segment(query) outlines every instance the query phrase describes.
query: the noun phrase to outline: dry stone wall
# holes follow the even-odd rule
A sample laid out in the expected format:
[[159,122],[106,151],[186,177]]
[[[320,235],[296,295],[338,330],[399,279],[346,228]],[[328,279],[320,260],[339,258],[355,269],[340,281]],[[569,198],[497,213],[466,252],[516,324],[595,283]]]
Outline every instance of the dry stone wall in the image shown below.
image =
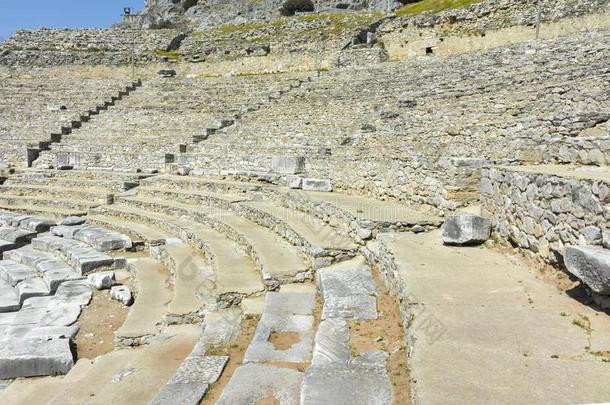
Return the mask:
[[482,169],[481,190],[484,211],[491,216],[494,232],[499,239],[510,243],[548,262],[555,264],[562,264],[566,245],[598,245],[607,244],[610,219],[610,177],[607,169],[572,169],[560,167],[532,166],[523,168],[505,168],[499,167]]

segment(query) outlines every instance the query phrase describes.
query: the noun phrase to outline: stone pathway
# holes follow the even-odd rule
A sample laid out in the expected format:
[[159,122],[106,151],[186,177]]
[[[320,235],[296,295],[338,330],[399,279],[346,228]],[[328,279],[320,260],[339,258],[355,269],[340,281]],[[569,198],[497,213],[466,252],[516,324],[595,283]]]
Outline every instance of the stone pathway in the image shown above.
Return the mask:
[[610,397],[610,364],[602,361],[601,353],[610,350],[610,323],[605,315],[581,304],[556,288],[536,278],[531,269],[500,253],[483,248],[446,247],[442,245],[440,230],[425,234],[385,234],[377,246],[391,275],[397,274],[397,285],[411,318],[408,330],[411,347],[410,365],[415,403],[428,404],[464,404],[483,403],[506,404],[565,404],[607,402]]

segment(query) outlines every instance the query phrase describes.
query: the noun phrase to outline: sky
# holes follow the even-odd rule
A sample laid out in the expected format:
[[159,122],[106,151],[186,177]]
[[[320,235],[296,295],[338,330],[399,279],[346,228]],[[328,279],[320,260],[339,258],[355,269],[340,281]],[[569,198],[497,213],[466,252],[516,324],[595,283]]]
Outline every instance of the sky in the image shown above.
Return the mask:
[[14,34],[16,30],[21,28],[34,29],[42,27],[57,28],[71,28],[94,27],[107,28],[113,23],[119,21],[124,7],[132,7],[135,11],[143,8],[144,0],[0,0],[0,41],[7,39]]

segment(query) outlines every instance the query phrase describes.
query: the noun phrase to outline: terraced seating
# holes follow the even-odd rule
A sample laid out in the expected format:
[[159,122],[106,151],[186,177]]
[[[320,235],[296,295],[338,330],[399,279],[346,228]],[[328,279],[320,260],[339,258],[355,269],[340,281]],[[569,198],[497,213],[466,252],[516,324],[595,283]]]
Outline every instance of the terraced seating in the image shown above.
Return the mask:
[[113,77],[109,78],[89,77],[81,72],[71,72],[41,69],[36,72],[26,72],[19,69],[11,71],[1,71],[0,76],[4,85],[0,91],[0,139],[8,144],[0,150],[0,166],[27,167],[32,159],[27,149],[37,150],[47,148],[53,137],[59,138],[76,126],[80,126],[80,121],[88,121],[93,109],[97,115],[96,106],[102,105],[127,87],[128,78]]
[[47,217],[60,218],[71,216],[83,216],[91,209],[104,204],[112,203],[115,194],[135,187],[147,174],[98,171],[87,172],[77,171],[63,171],[23,170],[11,175],[0,189],[0,207],[18,212],[43,215]]
[[[346,68],[330,72],[261,109],[248,115],[221,134],[212,134],[206,141],[190,146],[176,158],[179,165],[214,174],[257,172],[270,173],[272,156],[304,156],[306,160],[305,177],[331,179],[335,190],[346,190],[375,197],[391,197],[453,210],[457,205],[477,198],[478,169],[489,162],[530,161],[565,159],[566,153],[559,157],[558,148],[540,146],[552,142],[560,146],[563,140],[586,135],[587,131],[608,120],[610,96],[599,84],[610,79],[607,62],[608,32],[602,31],[581,33],[541,42],[537,45],[525,44],[473,54],[428,58],[415,58],[406,63],[386,63],[360,68]],[[605,149],[602,145],[595,147],[598,161],[607,161]]]
[[120,269],[126,265],[126,259],[106,254],[100,251],[124,249],[131,246],[131,242],[124,236],[98,228],[76,226],[72,232],[68,232],[65,226],[58,227],[62,234],[84,240],[88,243],[74,239],[59,237],[46,232],[53,225],[52,221],[6,212],[0,213],[0,222],[31,229],[27,232],[17,228],[0,228],[2,236],[17,235],[24,239],[15,239],[29,244],[3,253],[3,258],[0,262],[0,340],[2,348],[0,352],[0,378],[10,378],[45,375],[66,374],[74,364],[70,342],[79,330],[75,324],[82,310],[92,298],[91,284],[82,278],[86,273],[107,269]]
[[208,135],[233,124],[235,119],[246,112],[257,110],[275,94],[281,94],[301,85],[303,74],[283,74],[270,80],[264,76],[245,76],[209,78],[204,79],[193,77],[169,79],[159,79],[146,82],[142,88],[108,112],[96,117],[95,121],[63,138],[61,143],[52,145],[52,151],[44,153],[40,161],[56,167],[67,161],[70,166],[85,169],[89,168],[124,169],[163,170],[183,146],[205,140]]

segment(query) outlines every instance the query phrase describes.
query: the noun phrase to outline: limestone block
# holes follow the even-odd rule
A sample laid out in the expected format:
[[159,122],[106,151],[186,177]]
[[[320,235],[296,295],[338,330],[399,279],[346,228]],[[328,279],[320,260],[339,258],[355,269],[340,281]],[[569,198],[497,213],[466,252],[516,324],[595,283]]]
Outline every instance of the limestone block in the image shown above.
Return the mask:
[[491,229],[491,220],[478,216],[462,212],[459,212],[454,215],[447,218],[442,227],[442,236],[444,244],[455,245],[466,245],[479,244],[484,242],[490,237]]
[[247,364],[241,366],[236,370],[217,403],[219,405],[251,404],[266,396],[271,392],[275,398],[282,398],[282,405],[295,405],[299,404],[300,391],[303,378],[303,373],[291,369],[262,364]]
[[302,189],[306,191],[311,191],[332,192],[332,186],[331,181],[326,179],[304,178],[302,185]]
[[65,374],[72,368],[74,362],[68,339],[57,339],[53,340],[37,339],[23,339],[13,338],[0,342],[0,379],[9,379],[21,377],[43,376]]
[[286,174],[296,174],[303,173],[305,169],[305,157],[278,156],[272,156],[272,171],[277,173]]
[[98,290],[107,289],[112,287],[115,283],[115,276],[114,272],[110,271],[109,272],[105,272],[90,274],[87,276],[87,280]]
[[303,405],[326,404],[353,404],[386,405],[390,404],[392,400],[392,386],[385,367],[369,367],[352,364],[348,365],[327,365],[322,367],[316,366],[309,368],[303,381],[301,403]]
[[568,271],[577,277],[588,286],[596,293],[604,295],[610,295],[610,250],[601,247],[591,246],[567,246],[565,250],[565,264]]

